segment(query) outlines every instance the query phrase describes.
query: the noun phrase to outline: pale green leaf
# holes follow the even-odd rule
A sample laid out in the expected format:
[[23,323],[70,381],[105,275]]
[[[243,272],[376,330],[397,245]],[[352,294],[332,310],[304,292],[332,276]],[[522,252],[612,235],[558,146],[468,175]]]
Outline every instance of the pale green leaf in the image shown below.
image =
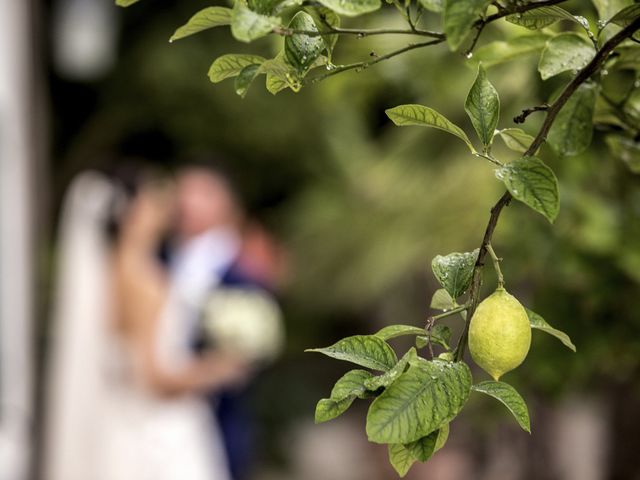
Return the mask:
[[209,78],[213,83],[217,83],[227,78],[237,76],[246,67],[250,65],[260,64],[266,60],[264,58],[256,55],[246,54],[226,54],[216,59],[211,66],[208,73]]
[[321,399],[316,406],[315,415],[315,423],[317,424],[331,420],[339,416],[349,408],[353,402],[355,398],[353,395],[340,400],[328,399]]
[[471,383],[471,372],[464,362],[427,361],[422,358],[410,363],[410,368],[373,401],[368,411],[366,429],[369,440],[375,443],[410,443],[428,435],[451,421],[461,410],[469,395]]
[[582,36],[574,33],[565,33],[556,36],[550,39],[542,53],[538,68],[542,79],[545,80],[561,73],[568,71],[576,71],[582,69],[591,61],[595,54],[595,49],[593,45],[589,40]]
[[559,21],[564,20],[577,21],[575,17],[565,10],[558,6],[552,5],[554,6],[542,6],[522,13],[510,15],[506,17],[506,20],[511,23],[533,30],[537,30],[548,26]]
[[236,0],[232,13],[231,32],[236,39],[245,42],[250,42],[271,33],[273,29],[281,26],[281,20],[277,17],[260,14],[251,10],[242,1]]
[[231,16],[232,12],[229,8],[215,6],[217,7],[208,7],[198,12],[190,18],[190,20],[184,25],[178,28],[169,40],[170,42],[187,37],[194,34],[213,27],[229,25],[231,24]]
[[536,34],[517,37],[504,41],[495,41],[482,46],[475,51],[472,58],[474,62],[481,62],[485,68],[510,61],[516,59],[520,59],[528,55],[539,52],[545,47],[546,43],[550,36],[541,32]]
[[591,143],[593,130],[593,118],[597,93],[597,88],[594,84],[586,83],[581,85],[562,108],[556,118],[546,139],[553,149],[561,156],[573,156],[581,153],[588,148]]
[[500,103],[498,93],[494,87],[487,78],[485,70],[480,63],[476,79],[469,92],[465,104],[465,109],[480,139],[485,147],[491,145],[496,127],[499,121],[500,107]]
[[447,38],[447,42],[451,50],[456,50],[462,43],[467,36],[473,29],[473,25],[481,16],[491,2],[490,0],[450,0],[445,2],[444,11],[444,28]]
[[503,182],[512,196],[543,215],[552,223],[557,216],[559,209],[559,196],[557,180],[552,170],[537,157],[523,157],[495,170],[496,177]]
[[441,12],[444,8],[444,5],[446,0],[419,0],[420,5],[427,10],[432,11],[437,13]]
[[640,16],[640,4],[636,3],[626,7],[614,15],[608,22],[624,27],[626,27]]
[[266,73],[266,88],[270,93],[275,94],[284,89],[289,88],[295,92],[298,92],[302,86],[300,78],[296,69],[284,61],[284,55],[281,51],[275,58],[267,60],[261,64],[260,73]]
[[364,384],[374,376],[368,371],[356,369],[357,370],[352,370],[343,375],[335,384],[331,392],[331,399],[336,400],[341,400],[348,397],[353,396],[360,398],[364,398],[368,389]]
[[617,13],[626,7],[632,4],[634,0],[592,0],[592,2],[596,8],[598,12],[599,18],[603,21],[607,21]]
[[[284,44],[285,60],[302,74],[308,70],[326,47],[325,43],[321,36],[311,36],[303,34],[293,34],[285,38]],[[292,19],[287,27],[292,30],[318,32],[318,29],[312,16],[305,12],[299,11]]]
[[397,126],[422,126],[436,128],[447,132],[456,136],[464,141],[472,152],[476,152],[466,134],[461,128],[451,122],[445,117],[436,111],[425,106],[414,104],[402,105],[386,110],[387,115]]
[[404,477],[416,460],[410,451],[402,444],[391,444],[388,446],[389,460],[391,464],[400,477]]
[[465,292],[469,286],[473,276],[473,272],[478,253],[478,248],[472,252],[460,253],[456,252],[443,256],[438,254],[432,261],[432,269],[435,276],[439,282],[453,298],[457,298]]
[[356,16],[378,10],[381,6],[381,0],[319,0],[319,3],[341,15],[350,16]]
[[442,288],[437,290],[433,295],[430,304],[430,308],[444,311],[449,310],[454,307],[454,301],[453,299],[447,290]]
[[475,391],[481,392],[498,400],[505,405],[515,418],[522,429],[531,433],[528,409],[525,402],[518,392],[510,385],[506,383],[497,381],[485,381],[471,387]]
[[253,81],[259,73],[260,65],[258,64],[254,64],[244,67],[241,72],[236,76],[234,87],[236,92],[241,98],[245,97],[248,90]]
[[116,0],[115,2],[117,6],[123,7],[127,7],[132,5],[138,2],[140,0]]
[[576,352],[576,348],[567,334],[561,331],[554,328],[545,321],[543,317],[536,313],[530,310],[525,308],[530,322],[531,327],[534,329],[540,330],[555,337],[563,343],[566,347],[575,352]]
[[374,391],[382,387],[387,387],[393,383],[406,369],[409,363],[417,358],[417,354],[416,349],[412,347],[411,349],[407,351],[404,355],[393,368],[381,375],[370,378],[365,380],[364,384],[367,390]]
[[379,330],[375,335],[381,339],[386,340],[402,336],[411,335],[425,335],[425,329],[413,326],[405,325],[397,324],[399,325],[390,325]]
[[333,358],[350,362],[368,368],[380,371],[387,371],[393,368],[398,361],[394,351],[385,341],[373,335],[358,335],[345,338],[328,347],[304,350],[307,352],[318,352]]
[[523,154],[530,146],[534,139],[532,136],[517,128],[508,128],[500,130],[498,133],[507,147],[512,150]]

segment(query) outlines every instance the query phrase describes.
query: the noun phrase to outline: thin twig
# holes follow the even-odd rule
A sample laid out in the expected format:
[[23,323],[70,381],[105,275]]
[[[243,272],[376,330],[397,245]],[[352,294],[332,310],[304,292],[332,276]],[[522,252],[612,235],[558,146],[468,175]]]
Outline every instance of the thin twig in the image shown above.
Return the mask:
[[547,111],[549,109],[549,105],[545,103],[545,104],[525,109],[517,116],[513,118],[514,123],[521,124],[525,122],[529,115],[535,112],[543,111]]
[[395,34],[396,35],[407,35],[422,36],[440,39],[445,39],[444,33],[418,29],[352,29],[332,27],[322,31],[310,30],[301,30],[279,27],[273,29],[273,33],[284,36],[303,35],[311,37],[337,35],[352,35],[361,38],[370,36]]
[[[524,155],[529,156],[535,155],[545,139],[559,112],[576,90],[603,66],[609,55],[620,43],[629,38],[640,28],[640,17],[638,17],[605,43],[590,62],[583,68],[565,88],[560,95],[549,107],[544,121],[538,133]],[[482,282],[482,270],[484,259],[487,253],[487,247],[490,243],[499,218],[503,208],[509,204],[512,198],[510,192],[505,192],[491,210],[491,214],[480,247],[469,292],[469,307],[467,311],[468,318],[455,350],[455,361],[460,361],[464,356],[467,342],[470,321],[478,305],[480,289]]]

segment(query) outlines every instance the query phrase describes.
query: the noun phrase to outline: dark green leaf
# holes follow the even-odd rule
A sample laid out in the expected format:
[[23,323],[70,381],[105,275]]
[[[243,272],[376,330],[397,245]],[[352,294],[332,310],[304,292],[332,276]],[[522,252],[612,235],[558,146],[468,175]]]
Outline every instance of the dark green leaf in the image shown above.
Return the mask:
[[391,325],[383,328],[374,335],[381,338],[382,340],[386,340],[402,336],[411,335],[425,335],[425,329],[413,326],[405,325],[397,324],[399,325]]
[[503,182],[513,197],[545,216],[550,222],[554,222],[559,210],[559,196],[557,180],[552,170],[536,157],[523,157],[495,170],[496,177]]
[[438,324],[434,325],[430,332],[429,337],[432,343],[437,344],[449,350],[449,341],[450,343],[452,333],[450,328],[445,325]]
[[[320,55],[321,51],[326,48],[324,41],[321,36],[311,36],[303,34],[293,34],[285,38],[284,47],[285,57],[286,61],[302,74],[306,72]],[[305,12],[299,11],[292,19],[288,26],[291,30],[318,32],[318,29],[312,16]]]
[[470,285],[473,274],[474,267],[478,254],[478,248],[472,252],[459,253],[455,252],[444,256],[439,255],[434,258],[432,262],[432,269],[435,276],[439,282],[452,297],[456,298],[463,294]]
[[235,38],[243,42],[250,42],[266,35],[272,32],[274,28],[282,26],[280,18],[261,14],[250,10],[243,1],[236,0],[232,13],[231,31]]
[[187,23],[177,29],[170,39],[170,42],[187,37],[194,34],[213,27],[229,25],[231,24],[231,20],[232,10],[224,7],[208,7],[194,14]]
[[445,117],[436,111],[425,106],[414,104],[408,104],[402,105],[386,110],[387,115],[397,126],[422,126],[436,128],[452,134],[463,140],[472,152],[476,152],[464,131],[459,127],[451,122]]
[[445,424],[442,428],[414,442],[404,445],[411,453],[414,458],[419,461],[424,462],[430,459],[433,454],[441,448],[445,444],[449,434],[449,424]]
[[595,54],[595,49],[593,45],[589,40],[582,36],[574,33],[564,33],[550,39],[542,53],[538,68],[542,79],[545,80],[566,71],[576,71],[582,69],[591,61]]
[[341,340],[329,347],[304,350],[307,352],[318,352],[337,359],[351,362],[364,367],[380,371],[387,371],[393,368],[398,361],[395,353],[385,341],[373,335],[359,335],[345,338]]
[[315,423],[317,424],[331,420],[337,417],[346,411],[352,404],[355,398],[354,395],[341,400],[325,399],[321,399],[316,406],[315,417]]
[[599,17],[602,21],[606,21],[610,19],[615,14],[627,6],[632,4],[634,0],[592,0],[592,2],[595,6],[598,12]]
[[474,390],[488,395],[498,400],[506,406],[513,415],[522,429],[530,433],[530,422],[528,410],[525,402],[518,392],[510,385],[506,383],[497,381],[485,381],[471,387]]
[[451,50],[456,50],[462,43],[467,36],[473,29],[472,27],[475,21],[479,19],[491,2],[490,0],[455,0],[451,1],[446,1],[444,9],[444,28],[447,38],[447,42]]
[[626,7],[617,13],[610,19],[608,23],[612,23],[623,27],[627,26],[640,16],[640,4],[636,3]]
[[485,147],[491,145],[496,127],[499,121],[500,107],[500,103],[498,93],[494,87],[488,80],[484,68],[479,65],[476,79],[467,97],[465,104],[465,109],[480,139]]
[[256,55],[244,54],[226,54],[216,59],[210,67],[208,75],[212,83],[217,83],[227,78],[239,75],[242,70],[249,65],[260,64],[266,60],[264,58]]
[[377,10],[381,7],[381,0],[320,0],[318,2],[341,15],[350,16],[355,16],[371,12]]
[[462,362],[427,361],[422,358],[410,363],[410,368],[404,373],[377,398],[372,403],[368,413],[366,429],[369,440],[375,443],[410,443],[428,435],[451,421],[463,407],[469,395],[471,383],[471,373],[467,365]]
[[534,139],[532,136],[517,128],[507,128],[499,131],[499,134],[507,147],[516,152],[523,153],[529,148]]
[[540,330],[555,337],[561,341],[566,347],[575,352],[576,352],[576,348],[567,334],[550,326],[541,316],[534,312],[530,310],[525,308],[530,322],[531,327],[534,329]]
[[579,154],[588,148],[591,143],[593,127],[593,118],[597,93],[597,87],[592,84],[582,84],[570,98],[560,111],[548,135],[547,139],[552,148],[561,156],[573,156]]
[[636,142],[632,139],[621,135],[608,135],[605,140],[613,155],[624,162],[632,173],[640,174],[640,143]]
[[565,10],[557,6],[544,6],[521,13],[507,16],[506,19],[508,22],[522,26],[532,30],[537,30],[548,26],[560,20],[567,20],[576,21],[575,17]]
[[[324,33],[328,32],[332,29],[340,27],[340,18],[336,13],[329,9],[324,7],[308,7],[304,10],[312,16],[318,30]],[[334,47],[339,37],[337,34],[331,35],[321,35],[330,59]]]
[[257,75],[259,74],[260,64],[253,64],[245,67],[243,69],[238,75],[235,80],[235,91],[240,97],[244,98],[250,86]]

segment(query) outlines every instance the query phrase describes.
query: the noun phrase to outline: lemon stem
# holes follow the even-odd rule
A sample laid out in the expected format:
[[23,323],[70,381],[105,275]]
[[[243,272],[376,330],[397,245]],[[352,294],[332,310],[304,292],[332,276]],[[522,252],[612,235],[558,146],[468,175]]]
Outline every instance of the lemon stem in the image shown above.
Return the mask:
[[486,247],[489,254],[491,256],[498,279],[498,288],[504,288],[504,278],[501,271],[500,267],[500,263],[501,259],[497,256],[490,243],[488,243]]

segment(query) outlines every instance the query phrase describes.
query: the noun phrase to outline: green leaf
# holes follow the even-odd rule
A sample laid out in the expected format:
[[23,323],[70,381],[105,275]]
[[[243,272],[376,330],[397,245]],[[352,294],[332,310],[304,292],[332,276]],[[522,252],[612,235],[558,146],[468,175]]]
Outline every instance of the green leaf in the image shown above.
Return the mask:
[[561,341],[566,347],[575,352],[576,352],[576,348],[567,334],[550,326],[540,315],[526,308],[525,308],[532,328],[540,330],[555,337]]
[[388,447],[389,457],[389,461],[400,477],[404,477],[416,460],[410,451],[402,444],[390,444]]
[[201,10],[191,17],[189,21],[184,25],[178,28],[169,40],[170,42],[187,37],[194,34],[213,27],[229,25],[231,24],[231,18],[232,10],[228,8],[215,6],[217,7],[209,7]]
[[604,21],[609,20],[612,16],[627,6],[633,3],[633,0],[592,0],[592,2],[596,8],[598,12],[599,18]]
[[405,325],[397,324],[399,325],[392,325],[385,327],[378,331],[375,335],[383,340],[386,340],[402,336],[411,335],[425,335],[425,329],[413,326]]
[[244,54],[226,54],[216,59],[211,66],[208,73],[209,78],[213,83],[217,83],[227,78],[237,76],[246,67],[252,65],[264,63],[265,58],[256,55]]
[[412,361],[417,360],[417,354],[416,349],[412,347],[405,354],[391,370],[381,375],[365,380],[364,384],[368,391],[374,391],[382,387],[387,387],[393,383],[406,369],[407,365]]
[[234,86],[236,92],[241,98],[245,97],[251,84],[258,74],[260,69],[260,64],[253,64],[245,67],[241,71],[236,78]]
[[375,443],[410,443],[428,435],[451,421],[461,410],[469,395],[471,383],[471,373],[467,365],[462,362],[427,361],[422,358],[410,363],[410,368],[373,401],[368,411],[366,429],[369,440]]
[[472,57],[474,62],[481,62],[485,68],[507,62],[516,59],[520,59],[527,55],[539,52],[545,47],[546,43],[550,36],[542,33],[537,33],[539,34],[522,36],[513,38],[506,41],[495,41],[487,44],[477,49]]
[[453,298],[457,298],[465,292],[471,283],[473,271],[478,254],[478,248],[472,252],[460,253],[455,252],[445,256],[437,255],[432,261],[432,269],[435,276],[439,282]]
[[444,13],[444,28],[447,38],[447,43],[452,51],[457,49],[472,30],[474,22],[479,19],[491,2],[488,0],[450,0],[445,2]]
[[475,391],[481,392],[498,400],[506,406],[513,415],[522,429],[530,433],[530,422],[528,410],[525,402],[518,392],[510,385],[506,383],[497,381],[485,381],[470,387]]
[[454,300],[446,289],[439,289],[433,294],[430,305],[430,308],[444,311],[449,310],[454,307]]
[[593,130],[593,118],[597,93],[597,87],[593,84],[586,83],[581,85],[562,108],[550,130],[547,139],[552,148],[561,156],[573,156],[579,154],[588,148],[591,143]]
[[640,4],[636,4],[630,5],[626,7],[614,15],[607,23],[612,23],[618,25],[622,27],[626,27],[640,16]]
[[523,154],[530,146],[534,139],[532,136],[517,128],[508,128],[500,130],[498,133],[507,147],[512,150]]
[[[301,74],[305,73],[320,55],[320,54],[326,47],[324,40],[319,36],[312,36],[301,34],[293,34],[285,38],[284,44],[285,60],[291,65]],[[287,27],[293,30],[318,32],[318,29],[312,16],[305,12],[299,11],[292,19]]]
[[442,428],[414,442],[404,445],[410,452],[413,457],[418,461],[425,462],[429,460],[433,454],[441,448],[445,444],[449,434],[449,424],[445,424]]
[[[340,18],[336,13],[329,9],[324,7],[308,7],[304,10],[312,16],[316,26],[319,31],[324,33],[328,32],[332,29],[340,27]],[[321,36],[330,59],[336,43],[337,43],[339,36],[338,34],[330,35],[325,34]]]
[[445,117],[436,111],[425,106],[414,104],[402,105],[386,110],[387,116],[398,126],[421,126],[437,128],[452,134],[463,140],[467,145],[473,154],[476,152],[465,132],[459,127],[451,122]]
[[124,7],[128,7],[138,2],[140,0],[116,0],[115,2],[117,6]]
[[238,40],[247,43],[271,33],[273,29],[281,26],[281,22],[280,18],[261,14],[253,11],[248,8],[244,2],[236,0],[232,13],[231,31],[234,37]]
[[543,215],[552,223],[557,216],[559,209],[559,196],[557,180],[552,170],[537,157],[522,157],[495,170],[496,177],[503,182],[512,196]]
[[302,86],[300,78],[296,69],[284,61],[284,55],[282,52],[273,59],[266,60],[261,66],[260,73],[266,73],[266,88],[270,93],[275,94],[284,89],[289,88],[295,92],[298,92]]
[[247,2],[249,9],[258,13],[266,15],[271,15],[274,11],[284,0],[248,0]]
[[438,324],[433,326],[433,327],[429,333],[429,337],[433,343],[437,344],[447,349],[450,349],[449,344],[451,337],[452,333],[450,328],[445,325]]
[[533,30],[537,30],[548,26],[562,20],[570,20],[575,22],[576,20],[574,16],[565,10],[557,6],[543,6],[521,13],[507,16],[506,20],[511,23]]
[[605,139],[605,141],[613,155],[624,162],[632,173],[640,174],[640,143],[636,142],[632,139],[621,135],[608,135]]
[[354,395],[340,400],[328,399],[321,399],[316,406],[315,415],[315,423],[317,424],[331,420],[339,416],[349,408],[355,399]]
[[319,0],[319,3],[339,14],[352,17],[378,10],[381,6],[381,0]]
[[432,11],[437,13],[442,12],[444,8],[444,4],[446,0],[419,0],[420,5],[427,10]]
[[357,370],[352,370],[343,375],[335,384],[331,392],[331,399],[336,400],[341,400],[352,396],[365,399],[367,390],[370,390],[364,385],[367,381],[373,378],[373,375],[368,371],[356,369]]
[[499,121],[500,107],[500,103],[498,93],[492,84],[488,81],[485,70],[480,63],[476,79],[470,90],[465,103],[465,109],[480,139],[485,147],[491,145],[496,127]]
[[398,361],[395,353],[385,341],[373,335],[359,335],[345,338],[326,348],[308,349],[304,351],[309,352],[318,352],[333,358],[350,362],[368,368],[380,371],[387,371],[393,368]]
[[592,43],[587,39],[580,35],[573,33],[564,33],[550,39],[542,53],[538,68],[542,79],[545,80],[566,71],[576,71],[581,69],[587,65],[593,58],[596,52]]

